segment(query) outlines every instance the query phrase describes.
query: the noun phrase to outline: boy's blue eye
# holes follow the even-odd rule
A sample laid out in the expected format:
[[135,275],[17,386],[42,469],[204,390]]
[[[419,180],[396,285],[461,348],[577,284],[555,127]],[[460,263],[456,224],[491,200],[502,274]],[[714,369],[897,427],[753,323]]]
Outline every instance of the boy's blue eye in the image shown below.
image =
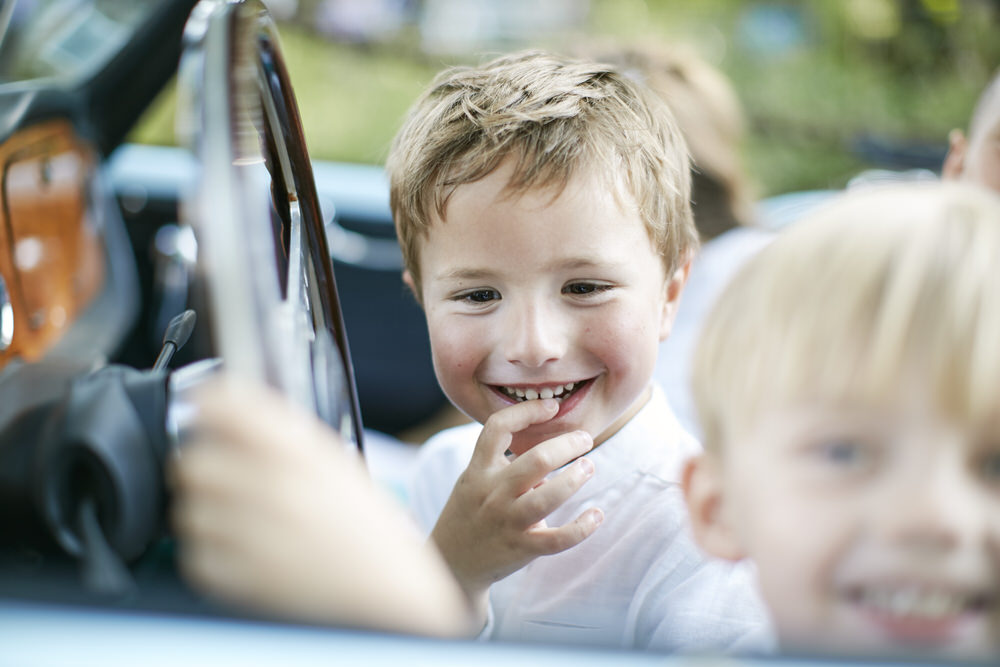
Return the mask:
[[478,289],[470,292],[464,293],[457,297],[458,300],[465,300],[477,303],[486,303],[490,301],[496,300],[501,298],[499,293],[497,291],[490,289]]
[[866,448],[856,441],[845,439],[841,440],[833,440],[820,443],[816,449],[817,453],[826,461],[842,467],[855,467],[864,463],[868,455]]
[[571,283],[563,287],[562,292],[566,294],[577,295],[577,296],[590,294],[598,292],[602,292],[610,289],[610,285],[606,285],[584,282],[577,282],[575,283]]

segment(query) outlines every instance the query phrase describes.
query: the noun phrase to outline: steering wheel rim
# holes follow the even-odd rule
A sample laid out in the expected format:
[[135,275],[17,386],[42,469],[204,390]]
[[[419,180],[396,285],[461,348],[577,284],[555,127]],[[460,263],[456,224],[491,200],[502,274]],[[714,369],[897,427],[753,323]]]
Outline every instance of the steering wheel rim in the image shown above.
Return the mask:
[[273,21],[260,1],[228,2],[204,0],[195,7],[185,31],[178,90],[178,135],[197,158],[200,173],[195,186],[182,203],[181,218],[194,229],[198,245],[198,268],[205,288],[215,349],[228,372],[271,385],[330,424],[347,444],[362,449],[362,430],[353,369],[317,193],[297,107]]

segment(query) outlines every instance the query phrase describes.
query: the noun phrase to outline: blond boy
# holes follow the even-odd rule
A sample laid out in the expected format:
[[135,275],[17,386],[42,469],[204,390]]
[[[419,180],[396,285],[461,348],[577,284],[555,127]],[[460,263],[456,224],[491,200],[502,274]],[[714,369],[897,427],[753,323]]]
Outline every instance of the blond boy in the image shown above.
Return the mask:
[[1000,202],[994,194],[967,184],[918,184],[850,193],[791,229],[747,264],[720,300],[706,324],[694,364],[694,393],[704,431],[705,454],[686,466],[685,490],[697,541],[709,553],[730,560],[753,559],[781,649],[792,652],[922,656],[940,659],[995,656],[1000,646],[1000,398]]
[[659,343],[669,334],[696,242],[689,201],[689,166],[683,141],[664,103],[642,86],[604,66],[533,52],[503,57],[480,67],[445,70],[415,105],[394,144],[388,163],[392,208],[406,265],[405,280],[426,312],[436,375],[449,400],[478,423],[444,431],[425,444],[412,495],[413,507],[472,602],[487,637],[673,649],[726,647],[759,630],[763,618],[744,570],[704,561],[689,539],[678,479],[683,461],[700,446],[680,428],[651,378]]

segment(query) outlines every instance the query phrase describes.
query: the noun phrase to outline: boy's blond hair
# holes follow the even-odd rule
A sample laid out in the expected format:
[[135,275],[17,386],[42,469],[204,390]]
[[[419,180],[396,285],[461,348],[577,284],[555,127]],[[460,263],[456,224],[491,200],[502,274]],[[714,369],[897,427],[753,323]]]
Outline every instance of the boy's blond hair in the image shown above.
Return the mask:
[[719,452],[763,410],[831,399],[857,405],[880,405],[909,396],[928,399],[959,419],[980,420],[1000,406],[1000,315],[1000,198],[981,188],[956,183],[889,186],[848,193],[783,234],[740,270],[707,319],[693,363],[693,393],[703,427],[706,450]]
[[456,67],[441,72],[415,104],[394,142],[386,165],[390,183],[390,202],[406,267],[420,299],[419,243],[427,234],[435,212],[443,221],[448,198],[457,186],[484,178],[509,158],[517,161],[508,188],[514,194],[530,189],[552,187],[557,195],[574,174],[592,170],[619,194],[631,195],[670,276],[698,245],[690,207],[690,176],[686,145],[667,107],[653,92],[605,65],[533,51],[504,56],[479,67]]

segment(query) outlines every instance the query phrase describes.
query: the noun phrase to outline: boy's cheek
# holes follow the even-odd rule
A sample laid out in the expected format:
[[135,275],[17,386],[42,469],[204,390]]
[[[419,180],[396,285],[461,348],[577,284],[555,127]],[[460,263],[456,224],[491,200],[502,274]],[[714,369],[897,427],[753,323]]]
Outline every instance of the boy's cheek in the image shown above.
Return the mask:
[[[430,338],[433,366],[439,385],[452,403],[468,414],[470,410],[475,411],[476,406],[468,404],[478,395],[478,385],[475,373],[484,359],[473,342],[481,338],[460,328],[446,328],[432,329]],[[478,420],[482,417],[477,413],[473,417]]]

